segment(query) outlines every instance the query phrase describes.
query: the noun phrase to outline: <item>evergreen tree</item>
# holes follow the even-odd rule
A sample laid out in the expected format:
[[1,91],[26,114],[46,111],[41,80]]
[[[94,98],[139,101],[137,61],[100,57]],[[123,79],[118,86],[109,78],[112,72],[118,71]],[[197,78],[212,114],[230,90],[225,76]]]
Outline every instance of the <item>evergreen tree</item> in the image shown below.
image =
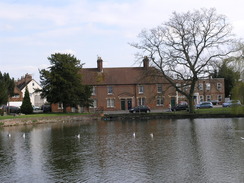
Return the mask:
[[76,59],[73,55],[67,54],[56,53],[51,55],[48,59],[51,65],[47,70],[45,69],[40,70],[40,77],[42,88],[40,91],[43,98],[47,98],[47,101],[51,103],[63,103],[63,112],[66,113],[66,107],[78,105],[83,104],[87,104],[87,99],[90,98],[91,94],[87,93],[87,89],[82,84],[82,80],[80,72],[81,67],[80,60]]
[[26,87],[24,98],[21,106],[21,113],[27,114],[31,114],[33,113],[33,109],[30,99],[28,88]]
[[2,74],[0,71],[0,105],[5,104],[7,104],[8,100],[9,97],[13,96],[14,92],[14,88],[15,84],[14,85],[14,80],[12,77],[11,79],[8,73],[6,73]]
[[233,88],[238,81],[240,77],[240,73],[234,70],[234,69],[229,63],[228,65],[228,60],[224,60],[222,64],[219,68],[219,72],[218,70],[217,74],[214,74],[213,77],[220,78],[224,78],[225,80],[225,97],[229,97],[231,96],[231,92]]

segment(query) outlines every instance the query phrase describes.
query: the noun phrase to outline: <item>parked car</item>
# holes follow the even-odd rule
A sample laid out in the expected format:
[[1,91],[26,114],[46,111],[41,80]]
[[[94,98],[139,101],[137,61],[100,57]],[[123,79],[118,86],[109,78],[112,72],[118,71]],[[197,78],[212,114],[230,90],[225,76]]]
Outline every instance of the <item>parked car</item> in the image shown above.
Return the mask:
[[2,105],[2,110],[5,112],[14,113],[19,114],[21,111],[19,107],[15,106],[10,106],[4,105],[3,107]]
[[209,108],[213,108],[213,106],[212,102],[207,101],[205,102],[201,102],[201,103],[196,105],[197,110],[198,109]]
[[222,104],[222,107],[226,107],[239,106],[241,105],[241,102],[238,100],[231,100]]
[[187,110],[189,108],[188,103],[181,103],[171,108],[172,111],[176,111]]
[[213,100],[211,101],[213,105],[218,105],[219,101],[217,100]]
[[33,106],[33,110],[39,110],[42,109],[38,106]]
[[41,110],[43,110],[43,113],[47,113],[51,112],[51,105],[46,104],[41,106]]
[[129,112],[132,113],[139,112],[143,112],[147,113],[150,112],[150,108],[148,106],[142,105],[140,106],[139,106],[129,109]]

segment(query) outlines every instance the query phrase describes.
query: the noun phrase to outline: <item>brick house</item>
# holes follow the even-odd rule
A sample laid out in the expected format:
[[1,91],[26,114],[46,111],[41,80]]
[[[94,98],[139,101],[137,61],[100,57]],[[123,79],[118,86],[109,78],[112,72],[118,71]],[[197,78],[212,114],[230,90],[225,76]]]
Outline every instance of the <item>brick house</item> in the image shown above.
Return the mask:
[[[92,89],[93,108],[88,109],[91,113],[97,110],[102,111],[113,111],[126,110],[139,105],[147,105],[153,110],[162,110],[169,107],[169,103],[173,106],[183,101],[187,101],[185,97],[180,94],[170,85],[168,81],[161,76],[157,69],[149,66],[149,60],[146,56],[143,60],[143,67],[103,68],[103,60],[99,57],[97,60],[97,68],[82,68],[80,71],[82,75],[83,85],[90,85]],[[201,101],[211,100],[218,100],[220,103],[224,101],[224,78],[216,78],[212,79],[199,80],[196,85],[194,97],[195,97],[195,104],[197,104]],[[63,112],[62,104],[52,104],[52,112]],[[86,110],[80,108],[68,107],[66,112],[80,112]],[[182,84],[183,81],[174,80],[178,84]],[[155,77],[157,75],[160,77]]]
[[93,109],[97,109],[105,111],[127,110],[133,107],[140,105],[148,105],[152,109],[162,109],[169,105],[171,98],[167,96],[174,96],[175,94],[174,90],[172,89],[167,81],[161,77],[160,78],[150,77],[147,73],[155,71],[154,68],[149,66],[149,61],[146,56],[143,61],[143,67],[135,67],[113,68],[103,68],[103,60],[100,58],[98,58],[97,63],[97,68],[85,68],[81,69],[83,84],[92,86],[92,93],[93,105],[94,105]]
[[[194,99],[195,104],[198,104],[203,101],[212,101],[215,105],[215,103],[222,104],[224,101],[225,97],[225,93],[224,78],[211,78],[207,79],[199,79],[196,84],[195,88]],[[186,97],[176,92],[177,99],[176,99],[178,104],[181,101],[186,101]],[[179,86],[182,85],[182,81],[176,81]],[[186,86],[185,90],[189,89]]]

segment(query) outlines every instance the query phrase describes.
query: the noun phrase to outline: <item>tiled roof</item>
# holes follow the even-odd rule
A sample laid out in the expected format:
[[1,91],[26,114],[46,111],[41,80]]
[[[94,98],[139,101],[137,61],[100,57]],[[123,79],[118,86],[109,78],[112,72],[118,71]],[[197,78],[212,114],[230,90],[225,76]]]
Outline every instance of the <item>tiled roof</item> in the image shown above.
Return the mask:
[[83,84],[90,85],[119,85],[138,84],[142,84],[165,83],[165,81],[161,78],[157,78],[148,76],[148,73],[156,72],[154,68],[150,67],[146,69],[143,67],[126,67],[124,68],[103,68],[103,72],[98,72],[98,68],[82,68],[81,70],[83,82]]

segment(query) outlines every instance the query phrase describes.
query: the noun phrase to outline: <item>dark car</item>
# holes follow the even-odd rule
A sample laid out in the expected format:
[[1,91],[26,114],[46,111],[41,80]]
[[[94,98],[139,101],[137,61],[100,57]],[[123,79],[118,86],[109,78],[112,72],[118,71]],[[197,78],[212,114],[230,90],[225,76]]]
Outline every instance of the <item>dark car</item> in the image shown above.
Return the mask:
[[46,104],[41,106],[41,111],[42,109],[43,113],[47,113],[51,112],[51,105]]
[[150,112],[150,108],[148,106],[142,105],[140,106],[139,106],[129,109],[129,112],[132,113],[139,112],[143,112],[147,113]]
[[188,105],[187,103],[181,103],[183,104],[179,104],[171,108],[172,111],[176,111],[187,110],[189,106]]
[[212,102],[207,101],[205,102],[201,102],[201,103],[196,105],[197,110],[198,109],[209,108],[213,108],[213,106]]
[[13,106],[8,106],[4,105],[3,107],[2,105],[2,110],[5,112],[14,113],[19,114],[21,112],[19,107]]

